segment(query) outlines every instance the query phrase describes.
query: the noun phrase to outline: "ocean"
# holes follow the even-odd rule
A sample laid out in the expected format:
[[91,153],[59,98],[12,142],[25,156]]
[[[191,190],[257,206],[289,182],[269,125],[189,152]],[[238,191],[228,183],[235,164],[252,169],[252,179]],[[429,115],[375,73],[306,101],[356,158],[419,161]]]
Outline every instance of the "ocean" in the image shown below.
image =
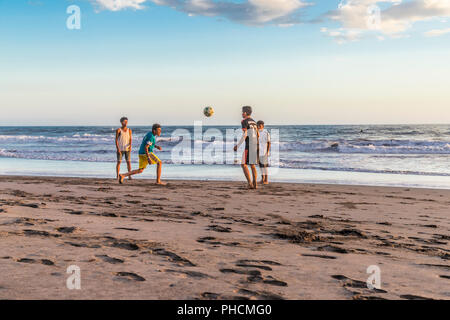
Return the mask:
[[[272,162],[278,168],[272,168],[271,180],[285,182],[399,186],[441,188],[450,189],[450,125],[336,125],[322,126],[293,125],[291,126],[267,126],[266,129],[273,133],[273,157],[278,159]],[[111,126],[98,126],[94,127],[0,127],[0,175],[24,175],[114,178],[116,157],[114,140],[116,128]],[[163,152],[155,151],[163,162],[163,179],[192,179],[243,180],[243,175],[236,161],[231,163],[205,163],[187,159],[182,165],[174,161],[173,154],[182,141],[187,145],[204,150],[211,150],[212,145],[216,151],[223,151],[223,159],[228,157],[235,142],[218,139],[212,140],[205,136],[199,138],[194,135],[194,126],[165,126],[157,143],[163,147]],[[131,127],[133,134],[132,166],[137,169],[138,151],[142,138],[151,127]],[[204,126],[202,131],[220,133],[225,137],[228,130],[240,128],[231,126],[210,127]],[[148,169],[140,178],[154,178],[154,169]],[[190,135],[183,138],[173,135],[181,129]],[[126,162],[122,162],[122,170],[126,168]]]

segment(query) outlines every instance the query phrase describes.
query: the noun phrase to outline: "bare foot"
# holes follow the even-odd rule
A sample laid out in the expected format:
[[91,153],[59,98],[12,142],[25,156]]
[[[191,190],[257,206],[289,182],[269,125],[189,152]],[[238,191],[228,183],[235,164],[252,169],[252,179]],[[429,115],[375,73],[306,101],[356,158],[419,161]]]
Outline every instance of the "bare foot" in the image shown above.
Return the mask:
[[158,183],[158,181],[154,184],[159,185],[167,185],[167,183],[160,181]]
[[249,189],[254,189],[253,185],[252,184],[248,184],[247,187]]
[[254,189],[258,189],[257,183],[256,179],[253,183],[253,187]]
[[133,180],[131,176],[128,177],[129,180]]
[[266,181],[262,183],[265,185],[268,185],[270,183]]
[[124,177],[121,175],[119,175],[119,183],[122,184],[123,184]]

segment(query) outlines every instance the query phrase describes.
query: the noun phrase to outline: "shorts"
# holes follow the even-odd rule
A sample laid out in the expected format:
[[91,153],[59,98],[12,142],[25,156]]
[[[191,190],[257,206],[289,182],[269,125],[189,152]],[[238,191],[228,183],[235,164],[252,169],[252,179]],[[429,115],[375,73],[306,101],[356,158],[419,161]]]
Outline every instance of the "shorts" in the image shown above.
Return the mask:
[[247,149],[246,149],[243,154],[242,160],[242,164],[253,165],[259,164],[259,159],[258,150],[252,150],[252,152],[251,152]]
[[[149,162],[147,156],[148,155],[141,155],[140,153],[139,158],[139,169],[144,169],[148,166]],[[151,165],[161,163],[161,161],[152,151],[150,154],[149,152],[150,158],[150,163]]]
[[267,155],[263,155],[259,157],[259,164],[260,168],[268,168],[269,166],[268,156]]
[[122,151],[120,152],[121,153],[117,152],[117,160],[118,162],[122,160],[124,155],[127,162],[130,161],[130,151]]

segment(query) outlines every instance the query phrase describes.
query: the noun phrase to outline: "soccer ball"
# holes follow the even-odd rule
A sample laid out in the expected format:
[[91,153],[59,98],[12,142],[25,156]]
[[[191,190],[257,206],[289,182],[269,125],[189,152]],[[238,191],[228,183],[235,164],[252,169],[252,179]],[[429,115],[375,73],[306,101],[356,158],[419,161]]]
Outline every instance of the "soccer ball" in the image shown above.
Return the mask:
[[207,117],[211,117],[214,113],[214,109],[212,107],[208,106],[209,107],[205,107],[203,111],[204,115]]

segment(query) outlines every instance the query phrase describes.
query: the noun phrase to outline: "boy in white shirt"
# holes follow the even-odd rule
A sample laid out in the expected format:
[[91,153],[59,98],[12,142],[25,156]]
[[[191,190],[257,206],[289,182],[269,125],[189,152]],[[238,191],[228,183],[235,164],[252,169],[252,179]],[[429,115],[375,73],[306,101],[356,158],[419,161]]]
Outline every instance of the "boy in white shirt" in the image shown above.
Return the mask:
[[[116,130],[116,136],[115,140],[117,156],[117,160],[116,171],[117,179],[119,179],[121,162],[124,155],[127,163],[128,172],[132,171],[131,170],[131,160],[130,156],[132,147],[132,130],[127,127],[128,121],[128,117],[123,117],[120,119],[121,127]],[[131,181],[131,176],[130,179]]]
[[262,173],[262,178],[261,183],[267,185],[268,183],[268,175],[269,157],[271,144],[270,135],[268,131],[264,129],[264,122],[260,120],[257,123],[257,128],[259,132],[259,163]]

